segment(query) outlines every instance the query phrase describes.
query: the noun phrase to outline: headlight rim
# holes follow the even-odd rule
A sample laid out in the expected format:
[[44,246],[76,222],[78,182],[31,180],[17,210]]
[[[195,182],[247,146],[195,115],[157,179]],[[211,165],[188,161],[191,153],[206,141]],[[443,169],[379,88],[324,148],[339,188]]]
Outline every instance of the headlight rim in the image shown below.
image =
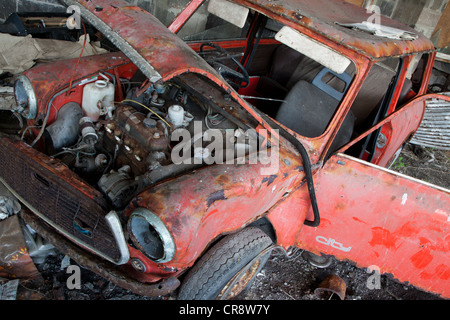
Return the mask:
[[19,82],[21,83],[25,90],[28,99],[28,103],[27,107],[19,111],[23,117],[29,120],[35,119],[37,115],[38,108],[37,107],[37,99],[35,91],[30,79],[26,75],[20,74],[17,78],[14,84],[14,95],[17,106],[18,109],[19,107],[18,101],[16,93],[16,88]]
[[[139,207],[134,210],[129,217],[127,224],[127,229],[130,237],[132,241],[147,258],[154,262],[159,263],[165,263],[171,261],[175,255],[176,249],[175,242],[170,232],[167,227],[164,223],[156,214],[149,210],[143,207]],[[139,242],[134,235],[131,224],[133,217],[139,217],[145,219],[155,230],[158,234],[163,246],[164,254],[162,258],[156,259],[150,256],[143,250],[142,246]]]

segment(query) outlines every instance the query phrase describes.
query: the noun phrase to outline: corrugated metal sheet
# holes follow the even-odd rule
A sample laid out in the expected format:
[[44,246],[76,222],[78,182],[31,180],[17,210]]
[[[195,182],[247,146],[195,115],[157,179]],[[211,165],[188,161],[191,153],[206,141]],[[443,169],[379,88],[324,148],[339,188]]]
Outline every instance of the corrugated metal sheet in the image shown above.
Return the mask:
[[[439,99],[434,99],[427,101],[424,118],[418,130],[409,143],[420,145],[426,147],[431,147],[444,150],[450,150],[450,102]],[[440,93],[447,96],[450,96],[450,92]]]

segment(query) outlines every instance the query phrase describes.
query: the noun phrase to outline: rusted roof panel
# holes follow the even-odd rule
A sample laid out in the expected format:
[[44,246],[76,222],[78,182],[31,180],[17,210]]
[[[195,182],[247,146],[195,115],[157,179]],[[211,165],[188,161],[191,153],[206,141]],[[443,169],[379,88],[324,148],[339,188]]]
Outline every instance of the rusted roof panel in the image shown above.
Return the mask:
[[339,25],[340,24],[360,23],[369,20],[373,13],[367,13],[366,9],[354,5],[341,0],[233,0],[234,2],[242,4],[272,17],[272,18],[279,17],[291,26],[295,28],[296,24],[307,28],[324,36],[332,41],[357,51],[367,56],[372,59],[377,59],[385,57],[401,55],[410,53],[434,50],[434,46],[430,40],[415,30],[401,23],[383,16],[380,17],[381,25],[399,29],[418,34],[417,40],[396,40],[375,36],[367,32],[350,29]]

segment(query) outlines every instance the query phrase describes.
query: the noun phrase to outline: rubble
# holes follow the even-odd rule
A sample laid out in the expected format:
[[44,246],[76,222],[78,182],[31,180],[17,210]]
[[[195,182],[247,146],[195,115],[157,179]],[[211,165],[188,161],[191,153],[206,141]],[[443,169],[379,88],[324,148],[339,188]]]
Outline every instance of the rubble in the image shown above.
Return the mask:
[[19,203],[15,197],[6,189],[6,187],[1,184],[0,185],[0,221],[5,219],[12,215],[16,214],[20,211],[21,207]]
[[11,280],[5,280],[0,279],[0,300],[16,300],[17,291],[19,283],[19,279]]

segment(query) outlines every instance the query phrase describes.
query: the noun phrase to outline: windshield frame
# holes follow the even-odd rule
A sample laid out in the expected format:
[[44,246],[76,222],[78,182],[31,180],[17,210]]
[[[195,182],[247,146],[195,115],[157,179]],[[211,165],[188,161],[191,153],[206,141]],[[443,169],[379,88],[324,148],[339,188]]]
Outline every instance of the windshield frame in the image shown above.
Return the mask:
[[[316,137],[311,138],[303,136],[285,127],[290,134],[303,142],[311,157],[313,162],[322,160],[333,140],[350,108],[353,101],[360,87],[359,83],[361,82],[369,65],[369,58],[345,47],[339,45],[328,39],[324,36],[316,33],[309,29],[299,24],[295,24],[290,20],[274,13],[268,10],[260,10],[247,6],[250,9],[255,11],[266,17],[298,31],[303,34],[348,58],[354,64],[356,71],[353,79],[338,106],[327,127],[321,135]],[[195,12],[206,0],[193,0],[173,21],[169,26],[169,30],[175,32],[179,31],[182,27],[192,16]],[[227,42],[238,41],[242,42],[242,38],[237,39],[205,40],[209,42]],[[198,47],[198,44],[206,41],[198,40],[186,41],[192,48]],[[239,100],[258,112],[256,108],[242,99]]]

